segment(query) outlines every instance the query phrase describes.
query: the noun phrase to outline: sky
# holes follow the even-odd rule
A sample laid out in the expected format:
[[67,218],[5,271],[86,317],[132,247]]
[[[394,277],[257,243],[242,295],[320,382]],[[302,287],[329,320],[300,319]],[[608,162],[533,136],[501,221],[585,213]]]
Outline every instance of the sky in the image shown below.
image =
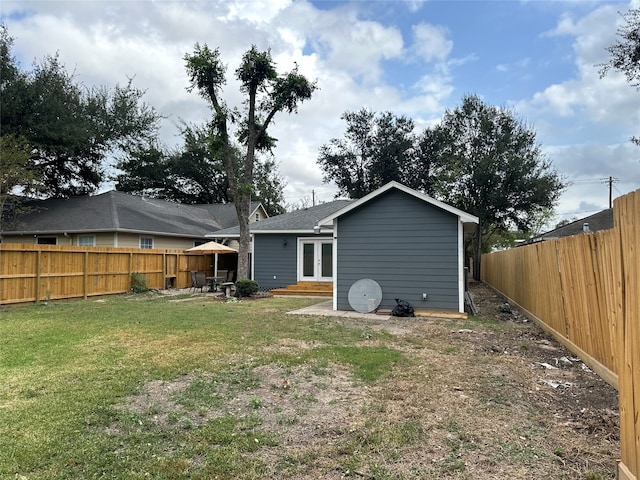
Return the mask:
[[3,0],[0,4],[0,20],[15,39],[13,53],[25,70],[45,56],[56,54],[78,82],[89,86],[125,84],[132,77],[134,86],[147,91],[143,99],[165,117],[161,129],[162,141],[169,146],[180,145],[179,127],[182,122],[202,124],[210,118],[209,106],[196,92],[189,92],[183,56],[194,51],[195,42],[219,49],[229,75],[222,95],[229,105],[241,106],[243,98],[233,74],[245,52],[253,45],[262,50],[270,49],[279,72],[285,73],[297,65],[300,72],[318,84],[311,100],[302,104],[296,115],[279,114],[269,133],[279,140],[274,155],[285,183],[285,203],[291,205],[333,200],[337,188],[324,182],[317,161],[320,146],[344,135],[343,112],[365,108],[378,113],[387,111],[414,119],[417,133],[438,122],[446,110],[457,107],[465,94],[477,94],[486,103],[511,109],[516,117],[536,131],[536,138],[554,169],[569,183],[558,204],[553,222],[584,217],[608,207],[610,176],[613,198],[640,188],[640,149],[628,140],[633,135],[640,135],[640,91],[629,85],[621,73],[613,72],[600,79],[599,66],[610,58],[606,48],[616,42],[616,30],[622,23],[621,13],[640,6],[640,0],[618,2],[586,1],[417,1],[204,0],[200,1],[89,0],[61,1]]

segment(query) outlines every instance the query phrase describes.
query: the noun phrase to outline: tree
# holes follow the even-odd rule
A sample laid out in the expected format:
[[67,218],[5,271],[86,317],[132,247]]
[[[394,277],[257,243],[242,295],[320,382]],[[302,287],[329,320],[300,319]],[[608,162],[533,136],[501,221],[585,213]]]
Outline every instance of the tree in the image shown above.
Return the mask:
[[256,163],[256,168],[254,174],[254,187],[252,195],[252,200],[260,202],[269,216],[275,216],[286,212],[284,204],[284,196],[283,191],[286,184],[283,178],[279,175],[277,165],[273,159],[267,158]]
[[[123,159],[118,162],[117,166],[122,172],[115,177],[117,190],[153,197],[185,204],[200,204],[227,203],[232,201],[229,191],[229,184],[221,153],[213,149],[216,143],[209,126],[184,125],[182,130],[183,144],[180,148],[168,149],[160,145],[155,141],[147,145],[140,145],[129,151]],[[276,215],[284,211],[282,207],[284,183],[277,171],[277,166],[271,158],[257,160],[254,176],[254,187],[252,193],[252,200],[261,202],[269,215]],[[236,162],[240,161],[240,152],[236,151]]]
[[360,198],[390,181],[395,180],[414,188],[423,189],[419,179],[425,175],[414,176],[414,172],[427,161],[422,157],[417,137],[413,132],[414,124],[412,120],[403,116],[397,117],[390,112],[385,112],[378,116],[366,108],[356,112],[345,112],[341,118],[346,121],[347,127],[343,139],[334,138],[321,147],[317,161],[323,171],[323,182],[333,181],[339,188],[338,194],[347,195],[351,198]]
[[[623,15],[624,23],[617,31],[618,39],[615,44],[607,48],[611,57],[607,63],[601,65],[600,76],[603,77],[612,69],[616,70],[624,74],[628,82],[633,86],[640,90],[640,8],[630,9],[630,10]],[[640,147],[640,136],[634,136],[630,140]]]
[[[245,53],[235,74],[241,85],[241,90],[246,96],[243,113],[235,109],[230,109],[221,97],[221,90],[225,84],[226,66],[221,62],[219,49],[212,50],[206,45],[195,44],[194,53],[183,56],[190,81],[189,91],[197,90],[213,109],[212,128],[215,135],[215,148],[221,151],[240,228],[238,271],[238,278],[247,278],[249,274],[248,256],[250,243],[249,216],[251,197],[254,186],[254,173],[256,152],[270,151],[277,141],[268,135],[267,131],[276,114],[283,111],[290,113],[296,112],[299,104],[310,98],[316,86],[295,70],[279,76],[269,51],[258,51],[254,45]],[[237,140],[245,147],[240,162],[236,162],[235,147],[232,129],[235,125]]]
[[13,40],[7,33],[6,27],[2,26],[0,33],[0,69],[2,76],[0,87],[0,125],[3,135],[10,134],[24,138],[31,147],[31,157],[38,179],[24,193],[33,195],[63,197],[93,193],[105,178],[104,163],[110,155],[154,134],[160,117],[154,110],[141,101],[144,92],[133,88],[131,80],[124,88],[118,85],[112,90],[105,87],[89,88],[77,82],[73,74],[67,72],[57,56],[47,56],[29,72],[21,71],[11,52]]
[[507,231],[514,228],[521,231],[530,231],[538,219],[554,206],[564,186],[562,181],[542,152],[536,140],[534,130],[516,118],[512,111],[487,105],[477,96],[467,94],[462,101],[462,105],[452,110],[447,110],[441,122],[433,128],[425,131],[424,142],[439,159],[439,168],[434,188],[439,199],[480,218],[473,240],[474,274],[479,279],[480,269],[480,257],[487,242],[494,233]]
[[203,127],[184,125],[182,130],[183,144],[180,148],[170,149],[158,144],[155,140],[146,145],[137,145],[126,154],[116,165],[123,172],[115,177],[117,190],[188,204],[226,203],[230,201],[228,190],[228,183],[220,153],[214,151],[209,128]]
[[36,180],[36,174],[31,157],[31,149],[24,139],[10,134],[0,136],[0,233],[8,226],[19,213],[25,213],[20,197],[15,196],[11,203],[11,208],[5,211],[5,207],[13,192],[23,191],[31,189]]

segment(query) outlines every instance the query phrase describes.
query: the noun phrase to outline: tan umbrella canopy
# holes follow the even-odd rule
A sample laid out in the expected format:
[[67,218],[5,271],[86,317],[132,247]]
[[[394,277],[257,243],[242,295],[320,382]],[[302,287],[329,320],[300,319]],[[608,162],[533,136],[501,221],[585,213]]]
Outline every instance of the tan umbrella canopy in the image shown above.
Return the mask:
[[184,250],[187,252],[199,253],[212,254],[216,254],[237,253],[236,249],[221,244],[213,241],[212,241]]

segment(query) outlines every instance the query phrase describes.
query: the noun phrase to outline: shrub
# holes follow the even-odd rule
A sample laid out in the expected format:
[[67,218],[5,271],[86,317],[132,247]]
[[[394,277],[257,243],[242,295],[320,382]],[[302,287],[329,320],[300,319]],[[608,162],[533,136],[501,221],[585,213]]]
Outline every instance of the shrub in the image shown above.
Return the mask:
[[241,279],[236,282],[236,295],[239,297],[248,297],[254,294],[258,291],[259,287],[258,283],[253,280],[249,279]]
[[147,279],[145,275],[140,273],[135,272],[131,274],[131,290],[135,293],[143,293],[149,291],[147,284]]

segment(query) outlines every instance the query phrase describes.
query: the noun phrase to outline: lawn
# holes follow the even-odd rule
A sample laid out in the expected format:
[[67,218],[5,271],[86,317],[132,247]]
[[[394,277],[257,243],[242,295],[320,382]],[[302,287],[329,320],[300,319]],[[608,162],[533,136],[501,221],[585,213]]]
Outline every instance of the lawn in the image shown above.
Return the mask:
[[[534,358],[549,341],[530,324],[483,318],[462,321],[417,319],[365,320],[286,314],[318,300],[275,298],[225,303],[202,297],[186,298],[147,294],[12,307],[0,309],[0,477],[10,479],[140,478],[170,479],[345,478],[407,479],[430,478],[614,478],[617,444],[615,419],[587,428],[592,416],[577,417],[564,406],[563,393],[540,384]],[[615,392],[575,365],[564,372],[574,385],[570,401],[599,415],[616,407]],[[595,390],[604,398],[597,404],[582,405]],[[508,355],[484,347],[496,344],[513,352]]]

